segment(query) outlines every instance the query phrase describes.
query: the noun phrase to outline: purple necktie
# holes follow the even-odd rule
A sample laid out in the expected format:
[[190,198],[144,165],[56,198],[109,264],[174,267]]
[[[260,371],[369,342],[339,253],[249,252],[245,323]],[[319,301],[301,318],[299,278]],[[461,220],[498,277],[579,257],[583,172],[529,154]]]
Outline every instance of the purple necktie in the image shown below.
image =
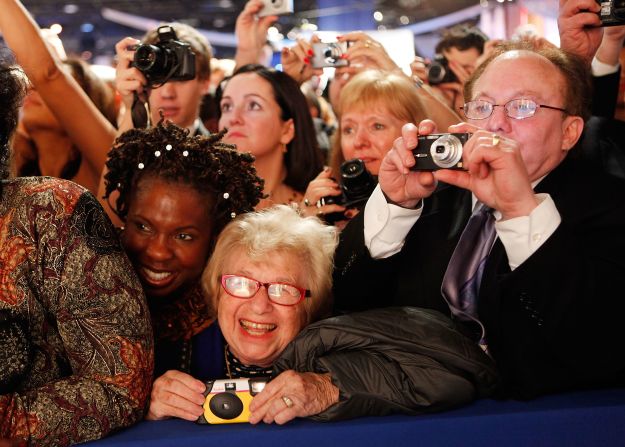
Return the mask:
[[457,318],[464,321],[479,321],[477,317],[477,300],[479,293],[479,288],[485,263],[494,242],[496,235],[494,224],[494,218],[491,212],[492,209],[483,204],[478,203],[463,232],[449,262],[442,284],[441,290],[446,299],[452,313]]

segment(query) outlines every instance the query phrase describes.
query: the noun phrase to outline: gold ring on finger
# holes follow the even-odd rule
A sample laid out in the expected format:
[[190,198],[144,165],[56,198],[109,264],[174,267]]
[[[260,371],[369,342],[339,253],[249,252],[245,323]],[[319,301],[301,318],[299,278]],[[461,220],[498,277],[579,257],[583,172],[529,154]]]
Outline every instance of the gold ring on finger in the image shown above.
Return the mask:
[[369,48],[372,44],[371,40],[366,40],[364,43],[365,48]]
[[492,146],[497,146],[499,144],[500,140],[500,136],[497,134],[495,132],[492,136]]
[[287,396],[282,396],[281,398],[282,400],[285,404],[287,408],[292,408],[294,404],[292,400],[292,399]]

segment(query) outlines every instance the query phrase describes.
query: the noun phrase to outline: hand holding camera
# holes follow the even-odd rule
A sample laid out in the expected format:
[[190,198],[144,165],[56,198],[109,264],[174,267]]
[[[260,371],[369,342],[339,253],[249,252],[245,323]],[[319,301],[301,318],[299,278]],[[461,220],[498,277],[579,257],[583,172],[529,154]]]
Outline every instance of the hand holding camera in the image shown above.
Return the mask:
[[335,42],[317,42],[312,45],[313,54],[311,64],[313,68],[336,67],[340,67],[347,66],[349,63],[347,59],[348,41],[341,42],[337,41]]
[[199,416],[196,422],[200,424],[221,424],[249,422],[250,411],[249,407],[253,397],[262,391],[269,380],[270,379],[266,377],[252,378],[226,379],[206,382],[205,401],[203,405],[203,414]]
[[467,123],[460,123],[449,128],[450,132],[471,134],[463,147],[463,169],[445,169],[434,171],[434,175],[437,180],[469,190],[476,196],[478,200],[490,207],[499,211],[502,215],[502,219],[508,219],[528,215],[537,205],[530,179],[529,170],[535,177],[542,166],[530,163],[526,166],[521,154],[521,144],[505,135],[482,129]]
[[431,195],[436,187],[436,179],[431,171],[416,171],[412,169],[416,162],[416,158],[412,151],[417,147],[419,135],[426,135],[436,132],[436,124],[430,120],[423,120],[418,127],[410,122],[402,127],[402,137],[395,140],[392,148],[388,151],[381,164],[378,175],[378,181],[382,190],[388,201],[405,208],[414,208],[422,199]]
[[601,26],[616,26],[625,25],[625,0],[596,0],[601,8],[599,14],[601,21]]
[[458,78],[449,66],[449,62],[445,56],[441,54],[437,54],[427,67],[427,80],[430,85],[436,85],[444,83],[459,82]]
[[322,207],[328,205],[339,205],[344,209],[338,212],[328,213],[324,215],[324,220],[329,223],[334,223],[338,221],[346,219],[344,211],[347,209],[362,209],[375,188],[377,181],[367,170],[363,161],[359,159],[352,159],[342,163],[340,169],[340,179],[339,188],[340,194],[329,195],[321,198],[320,203]]
[[190,80],[195,78],[195,55],[189,44],[178,40],[174,29],[171,26],[165,25],[159,27],[157,31],[159,41],[154,45],[142,43],[136,47],[134,55],[133,66],[140,70],[143,74],[148,82],[148,87],[154,87],[159,86],[169,81],[183,81]]
[[258,12],[258,16],[260,17],[289,14],[294,12],[292,0],[263,0],[263,8]]

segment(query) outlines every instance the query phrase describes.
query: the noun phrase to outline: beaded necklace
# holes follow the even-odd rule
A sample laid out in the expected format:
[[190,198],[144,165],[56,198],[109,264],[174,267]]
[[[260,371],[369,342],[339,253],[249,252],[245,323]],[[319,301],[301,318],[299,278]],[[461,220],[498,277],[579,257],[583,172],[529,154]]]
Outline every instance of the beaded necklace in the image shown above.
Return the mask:
[[229,350],[227,343],[224,347],[224,354],[227,376],[230,379],[239,378],[268,377],[272,375],[273,367],[263,367],[252,365],[247,366],[241,363]]

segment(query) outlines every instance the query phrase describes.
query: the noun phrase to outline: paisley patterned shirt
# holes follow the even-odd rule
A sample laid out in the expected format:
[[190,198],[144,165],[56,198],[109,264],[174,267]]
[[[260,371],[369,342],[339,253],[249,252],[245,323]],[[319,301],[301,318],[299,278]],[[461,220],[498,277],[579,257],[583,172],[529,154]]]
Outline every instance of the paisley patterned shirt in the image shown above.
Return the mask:
[[[100,438],[112,431],[132,424],[142,418],[151,386],[153,363],[153,343],[149,313],[142,289],[107,217],[93,196],[80,186],[64,180],[41,177],[13,179],[2,183],[0,206],[0,311],[5,321],[18,321],[29,337],[24,342],[28,352],[22,353],[20,367],[10,369],[10,389],[0,392],[0,438],[19,438],[36,445],[67,445]],[[16,329],[4,332],[18,338],[21,332]],[[0,336],[0,351],[4,341]]]

